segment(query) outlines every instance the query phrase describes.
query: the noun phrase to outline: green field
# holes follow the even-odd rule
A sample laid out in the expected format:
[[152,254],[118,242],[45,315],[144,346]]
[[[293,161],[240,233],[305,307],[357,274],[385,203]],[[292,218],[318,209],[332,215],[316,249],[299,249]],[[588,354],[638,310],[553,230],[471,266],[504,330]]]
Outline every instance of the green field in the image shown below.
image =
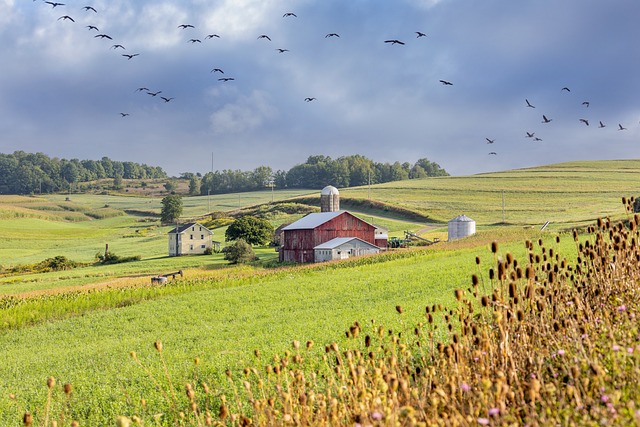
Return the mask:
[[598,217],[611,216],[616,217],[621,215],[621,197],[640,196],[638,177],[640,173],[640,160],[621,160],[619,161],[575,162],[558,164],[525,169],[460,177],[444,177],[394,182],[373,186],[370,191],[365,187],[341,190],[341,196],[366,199],[370,193],[372,199],[412,208],[436,220],[445,222],[458,215],[464,214],[475,220],[480,227],[505,222],[511,224],[540,226],[549,220],[551,229],[561,229],[593,220]]
[[[160,200],[126,196],[60,195],[48,197],[0,197],[0,261],[4,266],[37,262],[49,256],[62,255],[87,263],[106,243],[119,255],[142,255],[142,261],[110,266],[91,266],[63,272],[0,276],[0,308],[7,320],[0,327],[0,425],[19,425],[24,411],[43,411],[46,399],[46,378],[52,376],[75,385],[71,416],[88,425],[112,425],[116,415],[140,412],[139,400],[144,397],[160,413],[165,409],[152,381],[128,356],[130,350],[152,365],[156,375],[162,375],[152,343],[159,338],[164,343],[169,370],[179,383],[193,375],[193,358],[200,357],[199,376],[211,383],[217,393],[226,392],[225,369],[239,370],[253,359],[253,349],[260,349],[266,359],[289,348],[292,340],[315,340],[318,359],[325,344],[335,341],[348,346],[344,331],[356,320],[367,326],[374,320],[398,331],[423,319],[425,305],[453,303],[453,289],[469,287],[471,274],[478,274],[487,287],[487,270],[496,264],[496,258],[510,252],[525,265],[524,240],[541,241],[567,258],[574,259],[577,249],[568,231],[572,226],[590,224],[599,216],[626,217],[620,198],[634,196],[640,161],[574,163],[475,176],[425,179],[361,188],[341,190],[341,197],[370,199],[415,210],[435,220],[436,224],[418,223],[398,217],[392,210],[362,209],[361,218],[390,228],[391,234],[431,227],[424,236],[446,236],[446,220],[463,213],[478,221],[478,235],[456,242],[443,242],[420,250],[391,252],[384,256],[300,268],[228,267],[220,255],[166,258],[166,231],[149,212],[159,212]],[[224,210],[271,202],[272,192],[254,194],[185,198],[185,215],[197,217],[209,210]],[[149,276],[179,269],[188,270],[187,278],[156,289],[149,286]],[[276,254],[271,247],[257,250],[263,261],[273,260]],[[283,200],[310,192],[275,192],[273,198]],[[499,254],[490,254],[489,242],[500,241]],[[110,286],[110,281],[127,277],[126,287]],[[539,225],[551,220],[553,226],[541,233]],[[30,326],[9,326],[15,318]],[[502,190],[505,194],[504,225],[502,221]],[[396,314],[395,305],[404,307],[403,317]],[[225,231],[215,230],[214,239]],[[107,283],[94,289],[89,286]]]

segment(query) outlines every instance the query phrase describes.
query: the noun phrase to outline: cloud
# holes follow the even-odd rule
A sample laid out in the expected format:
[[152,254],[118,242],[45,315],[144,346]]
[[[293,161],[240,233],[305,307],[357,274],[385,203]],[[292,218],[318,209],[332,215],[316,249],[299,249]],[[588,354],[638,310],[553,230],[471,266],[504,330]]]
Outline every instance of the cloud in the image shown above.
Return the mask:
[[248,96],[240,96],[235,102],[227,104],[210,115],[210,121],[212,130],[217,134],[236,134],[243,133],[258,129],[267,121],[275,118],[278,114],[277,108],[271,104],[269,94],[263,91],[255,90]]

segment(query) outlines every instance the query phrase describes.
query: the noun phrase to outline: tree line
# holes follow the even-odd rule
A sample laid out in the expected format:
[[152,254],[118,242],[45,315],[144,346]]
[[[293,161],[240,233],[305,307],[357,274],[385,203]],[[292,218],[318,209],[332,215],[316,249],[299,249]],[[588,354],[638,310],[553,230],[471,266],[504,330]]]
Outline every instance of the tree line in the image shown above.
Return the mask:
[[51,158],[42,153],[26,153],[22,151],[17,151],[12,154],[0,154],[0,194],[15,194],[48,193],[72,190],[77,184],[107,178],[112,179],[116,182],[126,179],[166,178],[167,174],[161,167],[145,165],[127,161],[123,162],[114,160],[104,157],[100,160],[87,160]]
[[[277,189],[292,188],[321,188],[329,184],[338,187],[349,187],[428,177],[443,176],[449,176],[447,172],[436,163],[424,158],[420,159],[413,164],[406,162],[382,163],[373,161],[361,155],[343,156],[333,160],[330,156],[315,155],[309,157],[305,163],[297,165],[286,171],[281,170],[273,171],[270,167],[261,166],[251,171],[225,170],[206,173],[199,183],[199,194],[204,195],[260,190],[272,186]],[[197,177],[192,174],[183,174],[185,178],[190,178],[190,194],[197,194]]]

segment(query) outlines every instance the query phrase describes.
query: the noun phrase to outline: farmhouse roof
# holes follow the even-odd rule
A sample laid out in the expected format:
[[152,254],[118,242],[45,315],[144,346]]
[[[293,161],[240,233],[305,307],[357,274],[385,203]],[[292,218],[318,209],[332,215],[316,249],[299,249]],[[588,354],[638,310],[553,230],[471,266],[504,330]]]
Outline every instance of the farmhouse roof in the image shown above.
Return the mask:
[[314,249],[334,249],[339,247],[354,240],[360,241],[360,243],[370,247],[378,249],[378,247],[357,237],[337,237],[333,239],[314,247]]
[[190,228],[195,226],[202,227],[203,231],[206,231],[212,234],[213,234],[213,232],[206,228],[203,224],[193,223],[189,223],[177,226],[177,227],[172,229],[167,233],[170,234],[176,234],[176,230],[177,230],[177,234],[181,234],[185,232]]

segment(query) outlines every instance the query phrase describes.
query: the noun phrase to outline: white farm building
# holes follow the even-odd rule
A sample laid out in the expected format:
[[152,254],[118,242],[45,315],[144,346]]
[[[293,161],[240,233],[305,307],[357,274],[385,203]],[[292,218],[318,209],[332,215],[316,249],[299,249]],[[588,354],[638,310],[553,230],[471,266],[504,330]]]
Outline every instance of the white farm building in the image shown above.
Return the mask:
[[341,259],[346,259],[352,257],[379,253],[380,249],[379,247],[356,237],[337,237],[314,247],[314,262],[320,262]]
[[213,232],[202,225],[197,223],[187,223],[189,224],[180,225],[168,232],[168,244],[169,256],[175,256],[195,254],[203,254],[207,249],[211,249],[213,244],[212,239]]

